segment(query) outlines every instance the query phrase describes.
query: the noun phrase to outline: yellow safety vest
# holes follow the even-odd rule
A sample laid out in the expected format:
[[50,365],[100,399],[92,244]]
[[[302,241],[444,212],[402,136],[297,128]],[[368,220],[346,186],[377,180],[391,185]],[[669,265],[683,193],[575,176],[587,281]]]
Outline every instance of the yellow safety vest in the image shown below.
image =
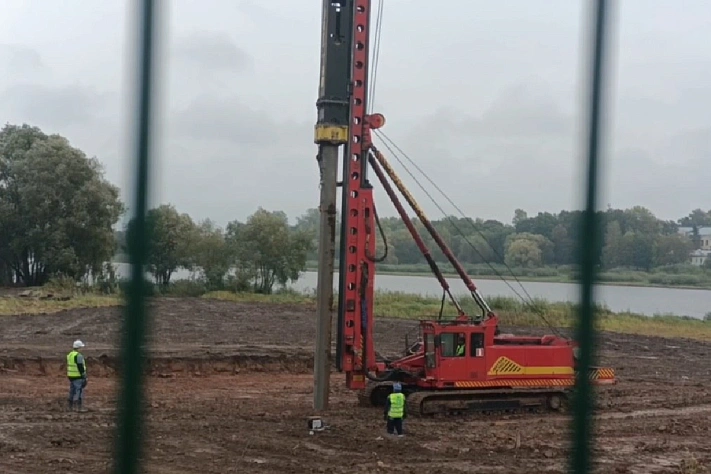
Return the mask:
[[404,407],[406,398],[404,394],[400,393],[393,393],[388,396],[390,403],[390,407],[388,415],[391,418],[395,419],[402,418],[404,414]]
[[457,347],[456,354],[458,356],[464,356],[465,352],[465,348],[464,344],[462,344]]
[[[76,357],[79,353],[73,349],[67,356],[67,377],[73,378],[77,378],[81,377],[81,373],[79,371],[78,366],[76,362]],[[84,358],[84,367],[86,372],[86,358]]]

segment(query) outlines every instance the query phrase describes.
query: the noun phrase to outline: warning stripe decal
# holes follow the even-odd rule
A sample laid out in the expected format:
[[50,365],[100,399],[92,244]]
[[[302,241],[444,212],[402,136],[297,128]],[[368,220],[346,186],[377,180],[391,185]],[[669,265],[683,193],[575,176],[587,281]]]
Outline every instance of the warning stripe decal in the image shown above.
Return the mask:
[[521,386],[534,387],[539,387],[558,386],[565,387],[574,385],[574,379],[513,379],[511,380],[474,381],[455,382],[455,386],[459,388],[501,387]]
[[603,379],[612,379],[615,377],[615,373],[614,369],[608,368],[601,368],[599,369],[594,369],[590,374],[590,379],[594,380]]
[[[455,387],[462,388],[499,387],[548,387],[552,386],[571,387],[575,385],[575,380],[573,377],[564,379],[515,379],[501,380],[479,381],[467,381],[455,382]],[[589,380],[614,380],[615,374],[614,369],[605,368],[592,370],[589,374]]]
[[574,375],[574,369],[569,366],[531,366],[525,367],[505,356],[501,356],[494,362],[488,372],[488,376],[500,376],[523,375],[541,376],[554,375]]

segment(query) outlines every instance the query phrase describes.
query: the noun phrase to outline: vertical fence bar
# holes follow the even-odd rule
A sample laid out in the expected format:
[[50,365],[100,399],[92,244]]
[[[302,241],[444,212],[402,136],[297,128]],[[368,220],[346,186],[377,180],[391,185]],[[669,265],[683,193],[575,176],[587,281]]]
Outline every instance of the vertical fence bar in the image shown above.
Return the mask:
[[589,117],[586,206],[582,221],[582,234],[580,254],[581,276],[581,296],[580,313],[577,329],[577,338],[580,347],[579,364],[574,401],[572,471],[577,474],[584,474],[590,472],[591,464],[591,452],[593,397],[591,384],[588,372],[594,361],[595,332],[593,300],[600,243],[599,235],[600,224],[597,212],[598,179],[599,169],[599,149],[603,87],[605,52],[605,39],[608,4],[606,0],[596,0],[593,24],[593,44],[591,70],[591,89],[589,99]]
[[135,474],[139,471],[142,439],[141,418],[142,395],[143,345],[146,327],[147,312],[145,304],[144,269],[147,258],[147,247],[148,231],[145,218],[147,206],[152,105],[151,100],[153,72],[154,38],[154,0],[142,0],[136,3],[140,8],[136,9],[139,14],[140,36],[138,55],[139,73],[137,128],[136,133],[136,183],[134,228],[129,237],[129,249],[131,264],[131,279],[127,296],[122,346],[123,383],[117,422],[118,428],[118,450],[115,462],[115,474]]

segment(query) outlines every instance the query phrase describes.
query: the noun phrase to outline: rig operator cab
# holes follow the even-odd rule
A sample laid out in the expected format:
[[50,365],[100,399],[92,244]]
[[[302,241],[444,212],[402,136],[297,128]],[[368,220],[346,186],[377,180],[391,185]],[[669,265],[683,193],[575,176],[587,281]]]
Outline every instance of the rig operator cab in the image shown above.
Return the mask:
[[488,336],[490,344],[493,343],[493,329],[487,334],[486,327],[479,326],[445,325],[425,321],[422,325],[425,357],[425,377],[439,380],[443,386],[454,386],[458,381],[469,378],[485,371],[485,342]]
[[477,325],[465,316],[453,320],[421,321],[420,326],[422,342],[419,353],[422,362],[418,365],[418,354],[412,354],[391,364],[391,368],[407,368],[415,383],[422,388],[511,388],[524,385],[535,387],[539,385],[549,386],[552,380],[566,380],[574,376],[575,360],[575,342],[562,338],[549,335],[540,337],[504,335],[499,333],[497,321],[487,320]]

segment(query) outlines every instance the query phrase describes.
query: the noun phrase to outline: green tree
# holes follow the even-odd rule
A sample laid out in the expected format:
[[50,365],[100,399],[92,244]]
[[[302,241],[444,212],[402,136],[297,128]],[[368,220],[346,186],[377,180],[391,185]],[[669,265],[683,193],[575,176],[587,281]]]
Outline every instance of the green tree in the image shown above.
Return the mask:
[[697,208],[692,211],[686,216],[678,220],[680,226],[689,227],[700,227],[711,226],[711,210],[707,211]]
[[654,236],[632,232],[627,232],[621,239],[619,247],[619,266],[629,267],[641,270],[649,270],[653,267],[654,261]]
[[260,208],[250,216],[244,224],[237,222],[232,222],[228,227],[229,242],[235,252],[236,259],[240,268],[250,270],[254,292],[268,294],[273,292],[274,283],[285,285],[290,281],[294,281],[298,279],[300,273],[306,269],[306,257],[313,244],[309,233],[290,229],[287,216],[281,211],[271,212]]
[[[293,227],[294,230],[303,232],[311,237],[312,241],[312,247],[307,256],[307,260],[317,260],[318,243],[320,227],[320,212],[318,208],[310,208],[303,214],[296,219],[296,223]],[[340,227],[338,227],[338,220],[337,218],[336,236],[336,240],[338,240],[340,231]],[[339,258],[337,254],[335,258]]]
[[4,262],[5,261],[0,261],[0,286],[8,286],[12,284],[13,280],[13,273],[11,267]]
[[190,252],[192,266],[200,271],[210,288],[216,290],[224,288],[226,274],[229,272],[234,260],[231,247],[227,243],[223,230],[210,220],[206,219],[199,224],[195,230],[194,242]]
[[[578,264],[579,254],[580,249],[579,245],[581,238],[580,233],[581,229],[580,225],[582,221],[583,215],[583,211],[567,211],[563,210],[557,216],[559,223],[565,230],[570,243],[570,251],[566,260],[558,263],[563,264]],[[605,228],[603,219],[603,225],[600,231],[601,241],[604,241]]]
[[553,229],[558,225],[559,221],[557,216],[548,212],[543,213],[539,212],[537,216],[520,220],[516,222],[515,229],[517,233],[524,233],[524,232],[541,235],[549,239],[552,237]]
[[688,263],[690,254],[693,249],[693,244],[691,240],[683,236],[677,235],[659,235],[654,242],[654,266],[670,265]]
[[605,243],[603,249],[602,263],[605,268],[614,268],[622,265],[624,258],[622,254],[622,234],[619,222],[617,221],[612,221],[607,224],[605,239]]
[[626,232],[631,231],[650,236],[660,234],[662,230],[662,221],[656,218],[652,212],[646,208],[641,206],[634,206],[633,208],[625,210],[624,213],[627,220],[627,228],[623,230]]
[[523,209],[517,208],[514,213],[514,216],[512,220],[512,223],[514,227],[518,227],[520,225],[528,219],[528,217],[527,213]]
[[61,275],[77,280],[89,275],[100,276],[104,269],[104,263],[114,255],[116,246],[113,227],[125,209],[119,198],[119,189],[104,179],[102,167],[95,158],[89,158],[80,150],[71,146],[67,139],[58,135],[47,135],[38,128],[24,124],[20,126],[7,124],[0,131],[0,257],[5,269],[4,274],[7,279],[9,269],[22,284],[29,286],[43,285],[52,275]]
[[538,244],[533,240],[529,239],[515,239],[508,245],[505,256],[505,260],[506,264],[512,267],[527,267],[529,268],[541,266],[543,261],[542,256],[542,251]]
[[547,238],[541,235],[524,232],[525,233],[520,233],[512,234],[507,237],[506,250],[507,254],[510,247],[515,241],[526,240],[531,242],[541,251],[541,263],[537,264],[539,266],[544,264],[553,263],[554,259],[554,244]]
[[[191,252],[194,247],[194,241],[196,234],[194,222],[188,214],[179,214],[173,205],[166,204],[149,210],[146,215],[146,224],[149,237],[148,244],[148,269],[159,285],[168,285],[173,273],[179,268],[191,269],[193,265],[193,256]],[[128,226],[127,231],[129,242],[134,228],[134,220],[132,219]]]
[[469,263],[478,264],[496,261],[493,247],[479,234],[464,237],[459,235],[454,236],[448,245],[450,245],[458,260]]
[[566,227],[558,223],[552,230],[551,235],[551,240],[554,246],[554,260],[556,264],[561,265],[566,264],[571,262],[573,258],[573,243],[569,236]]
[[477,225],[481,231],[486,241],[494,254],[491,261],[499,264],[504,263],[505,250],[505,246],[508,236],[515,233],[515,229],[511,226],[506,225],[496,220],[487,220],[482,222],[477,221]]
[[[402,224],[394,231],[389,232],[388,239],[389,243],[393,245],[392,251],[399,264],[418,264],[426,263],[415,241],[405,226]],[[423,236],[424,226],[420,225],[415,226],[419,233]],[[433,246],[428,245],[431,252],[435,255]],[[420,224],[419,221],[415,223]]]

